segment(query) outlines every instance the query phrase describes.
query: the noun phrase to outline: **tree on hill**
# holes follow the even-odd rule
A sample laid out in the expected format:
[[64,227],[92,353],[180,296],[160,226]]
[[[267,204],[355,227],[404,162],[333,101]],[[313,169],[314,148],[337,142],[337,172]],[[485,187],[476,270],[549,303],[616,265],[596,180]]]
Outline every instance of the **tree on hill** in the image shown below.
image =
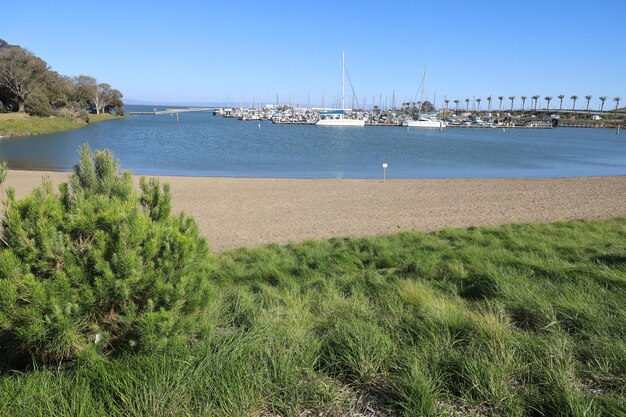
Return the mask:
[[[38,115],[48,112],[56,111],[61,115],[86,113],[84,112],[123,114],[122,93],[105,83],[98,84],[94,77],[83,75],[72,77],[63,76],[51,70],[45,62],[20,46],[11,45],[0,39],[0,103],[5,111],[29,112],[29,114]],[[35,93],[36,97],[32,97],[30,105],[27,103],[30,96]],[[31,113],[28,109],[36,111]]]
[[96,110],[96,114],[104,113],[106,108],[112,105],[115,101],[121,99],[122,95],[118,90],[112,89],[110,85],[105,83],[102,83],[97,85],[94,91],[93,100]]
[[0,47],[0,83],[13,95],[18,108],[17,112],[25,112],[25,107],[26,101],[30,94],[39,86],[45,85],[45,80],[48,70],[48,65],[42,60],[23,48],[6,45]]

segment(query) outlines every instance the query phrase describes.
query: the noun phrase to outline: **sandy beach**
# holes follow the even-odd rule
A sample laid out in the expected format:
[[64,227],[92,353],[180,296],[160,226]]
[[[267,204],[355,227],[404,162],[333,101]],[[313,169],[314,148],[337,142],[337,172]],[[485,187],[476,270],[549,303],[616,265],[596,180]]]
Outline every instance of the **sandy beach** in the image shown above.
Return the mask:
[[[504,224],[515,222],[549,222],[572,219],[597,219],[626,217],[626,176],[552,179],[469,179],[439,180],[340,180],[264,179],[197,177],[159,177],[172,185],[174,211],[187,213],[195,218],[203,235],[208,239],[212,250],[217,252],[244,246],[252,247],[274,242],[283,243],[343,236],[365,236],[395,233],[404,230],[430,231],[450,227],[463,227]],[[27,171],[10,171],[6,185],[15,188],[17,196],[24,196],[47,176],[56,184],[68,178],[66,173]]]

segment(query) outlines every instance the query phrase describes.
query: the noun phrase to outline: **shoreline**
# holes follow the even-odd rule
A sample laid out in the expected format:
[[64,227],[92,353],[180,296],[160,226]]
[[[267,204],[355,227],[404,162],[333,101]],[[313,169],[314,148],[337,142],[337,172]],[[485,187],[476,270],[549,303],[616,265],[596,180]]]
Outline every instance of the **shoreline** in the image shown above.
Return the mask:
[[[573,176],[551,177],[451,177],[431,178],[427,177],[411,178],[387,178],[383,181],[383,178],[338,178],[316,177],[293,178],[289,177],[273,177],[269,176],[259,177],[227,176],[223,176],[176,174],[145,174],[135,173],[131,171],[131,175],[137,178],[141,177],[172,178],[223,179],[266,180],[303,181],[371,181],[375,182],[423,181],[458,181],[475,180],[488,181],[511,180],[558,180],[575,179],[608,178],[626,178],[626,174],[612,175],[589,175]],[[73,172],[72,170],[67,170],[15,168],[9,168],[10,172],[39,173],[44,176],[49,173],[54,174],[63,174],[67,175]],[[120,172],[124,172],[123,168]]]
[[[562,220],[584,219],[591,220],[626,217],[626,205],[622,204],[626,191],[626,176],[529,179],[403,179],[383,181],[379,179],[294,179],[154,176],[172,185],[173,213],[183,212],[195,218],[201,233],[208,241],[212,251],[217,252],[243,247],[255,247],[271,243],[283,244],[311,239],[325,239],[344,236],[355,237],[383,235],[409,230],[427,232],[448,228],[497,225],[511,223],[547,223]],[[15,187],[17,197],[23,197],[47,176],[56,184],[66,180],[67,172],[10,170],[4,187]],[[136,183],[141,175],[134,175]]]
[[126,118],[127,116],[121,116],[106,114],[90,114],[88,122],[78,119],[71,119],[64,117],[53,116],[45,117],[31,116],[24,113],[6,113],[0,115],[0,134],[0,140],[7,138],[20,138],[24,137],[51,134],[83,128],[95,123],[111,120],[117,120]]

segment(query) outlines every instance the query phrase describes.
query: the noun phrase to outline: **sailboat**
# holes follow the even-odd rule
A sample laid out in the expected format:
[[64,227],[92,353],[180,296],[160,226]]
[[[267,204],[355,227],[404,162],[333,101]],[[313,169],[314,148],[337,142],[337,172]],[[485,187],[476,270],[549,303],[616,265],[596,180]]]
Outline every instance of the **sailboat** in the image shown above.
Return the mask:
[[320,112],[320,120],[315,124],[321,126],[364,126],[365,121],[362,119],[353,119],[345,117],[345,97],[344,88],[345,62],[344,51],[342,48],[342,80],[341,103],[341,109]]
[[[427,116],[426,115],[418,114],[418,120],[406,120],[403,124],[403,126],[411,127],[424,128],[442,128],[448,125],[444,122],[436,118]],[[425,66],[422,81],[420,86],[421,102],[419,103],[424,103],[424,90],[426,79],[427,69]],[[420,113],[422,109],[420,104]]]

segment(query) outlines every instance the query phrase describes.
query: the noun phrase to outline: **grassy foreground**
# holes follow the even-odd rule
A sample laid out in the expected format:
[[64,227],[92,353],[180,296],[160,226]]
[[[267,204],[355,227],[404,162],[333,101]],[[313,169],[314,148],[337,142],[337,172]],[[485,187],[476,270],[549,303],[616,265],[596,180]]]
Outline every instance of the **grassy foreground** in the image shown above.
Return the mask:
[[[53,133],[77,128],[87,126],[86,122],[80,119],[72,119],[61,117],[33,117],[23,113],[6,113],[0,115],[0,137],[23,136],[35,135]],[[89,115],[90,122],[96,122],[104,120],[114,119],[120,117],[110,114],[102,114],[98,115]]]
[[0,415],[117,415],[301,416],[386,415],[617,416],[626,412],[626,219],[589,222],[577,221],[543,225],[511,225],[491,228],[447,230],[432,234],[406,233],[380,238],[344,239],[237,250],[216,256],[210,276],[214,298],[204,317],[209,329],[200,344],[159,354],[113,358],[83,357],[73,368],[5,371],[0,375]]

